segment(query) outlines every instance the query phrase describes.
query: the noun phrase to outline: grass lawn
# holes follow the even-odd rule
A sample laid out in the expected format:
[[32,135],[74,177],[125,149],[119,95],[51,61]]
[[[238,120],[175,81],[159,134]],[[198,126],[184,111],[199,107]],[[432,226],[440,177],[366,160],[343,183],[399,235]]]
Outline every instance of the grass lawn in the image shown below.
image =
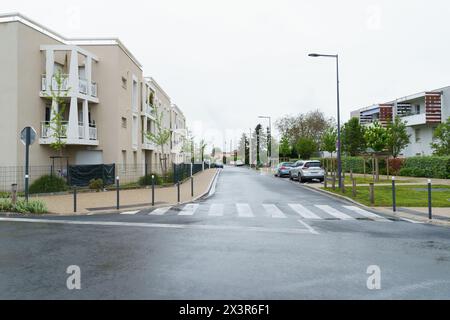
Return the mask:
[[[363,176],[356,176],[352,177],[356,180],[357,185],[360,184],[368,184],[373,182],[376,184],[382,184],[391,183],[392,181],[390,176],[388,181],[385,176],[381,176],[380,174],[380,178],[378,182],[374,182],[372,177],[371,175],[367,175],[365,179]],[[351,185],[352,183],[351,179],[350,178],[350,174],[346,174],[345,179],[345,184]],[[412,183],[417,182],[417,180],[396,180],[400,183]],[[331,181],[329,179],[328,184],[332,185],[331,184]],[[329,175],[328,178],[332,178]],[[336,179],[336,185],[338,184]]]
[[[396,186],[396,204],[400,207],[428,207],[428,196],[427,185],[418,185]],[[434,185],[432,193],[432,207],[449,207],[450,211],[450,186],[440,185]],[[374,190],[375,200],[375,206],[385,206],[387,207],[392,206],[392,186],[375,186]],[[370,206],[369,191],[369,187],[356,187],[356,197],[352,196],[352,187],[346,187],[346,191],[344,195],[340,190],[333,191],[330,187],[325,190],[349,197],[363,204]]]

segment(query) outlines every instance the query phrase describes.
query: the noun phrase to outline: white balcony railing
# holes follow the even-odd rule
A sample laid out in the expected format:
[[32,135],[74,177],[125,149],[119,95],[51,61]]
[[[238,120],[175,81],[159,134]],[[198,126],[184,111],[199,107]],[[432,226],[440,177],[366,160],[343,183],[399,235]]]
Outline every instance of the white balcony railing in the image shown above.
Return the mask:
[[[44,121],[42,122],[41,123],[41,138],[49,138],[53,136],[53,131],[51,127],[51,125],[49,121]],[[61,138],[66,138],[67,136],[67,129],[68,123],[67,121],[63,121],[61,124],[62,127]]]
[[[61,74],[61,78],[60,90],[62,91],[66,91],[69,89],[69,85],[68,76],[67,74]],[[46,74],[42,74],[41,77],[41,91],[46,91],[47,89],[47,82],[48,80]],[[55,76],[52,77],[51,87],[50,89],[54,91],[58,91],[58,84],[57,80]]]
[[404,121],[406,121],[406,125],[409,126],[419,125],[426,124],[426,114],[424,113],[420,113],[422,114],[417,114],[413,115],[405,116],[401,118]]
[[[52,138],[53,136],[53,132],[50,123],[50,121],[45,121],[41,122],[41,138]],[[89,127],[89,140],[97,140],[97,129],[95,124],[90,124]],[[78,128],[78,138],[81,139],[87,139],[85,136],[85,128],[83,124],[84,123],[79,123]],[[67,132],[68,122],[63,120],[62,125],[62,134],[61,138],[67,138]]]
[[85,94],[87,94],[88,88],[87,80],[82,78],[79,78],[79,92]]
[[92,140],[97,140],[97,127],[96,129],[95,125],[90,125],[89,130],[89,139]]
[[97,97],[97,83],[95,82],[91,82],[91,96],[96,97]]

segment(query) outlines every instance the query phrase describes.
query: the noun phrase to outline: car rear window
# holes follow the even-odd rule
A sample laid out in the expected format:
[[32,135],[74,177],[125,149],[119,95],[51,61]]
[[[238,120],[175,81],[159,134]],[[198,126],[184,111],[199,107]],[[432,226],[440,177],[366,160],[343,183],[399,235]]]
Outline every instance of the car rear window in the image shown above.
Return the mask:
[[281,163],[280,166],[291,167],[293,166],[293,163]]
[[319,162],[307,162],[304,166],[304,167],[309,168],[319,168],[321,167],[321,163]]

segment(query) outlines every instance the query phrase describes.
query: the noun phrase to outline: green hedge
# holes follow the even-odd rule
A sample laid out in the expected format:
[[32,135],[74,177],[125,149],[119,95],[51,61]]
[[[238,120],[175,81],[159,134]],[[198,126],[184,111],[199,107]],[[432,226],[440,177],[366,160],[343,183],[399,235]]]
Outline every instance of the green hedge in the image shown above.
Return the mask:
[[49,193],[66,191],[67,190],[67,186],[66,182],[63,178],[55,176],[50,175],[46,175],[39,178],[32,183],[29,189],[29,192],[33,194],[38,193]]
[[424,177],[433,178],[440,178],[445,179],[450,178],[450,157],[424,156],[420,156],[418,157],[411,157],[406,159],[402,168],[399,173],[402,176]]
[[47,208],[44,202],[37,200],[30,200],[27,202],[23,199],[18,199],[15,205],[12,204],[12,200],[8,198],[4,199],[0,199],[0,212],[9,212],[28,213],[32,213],[39,214],[47,212]]

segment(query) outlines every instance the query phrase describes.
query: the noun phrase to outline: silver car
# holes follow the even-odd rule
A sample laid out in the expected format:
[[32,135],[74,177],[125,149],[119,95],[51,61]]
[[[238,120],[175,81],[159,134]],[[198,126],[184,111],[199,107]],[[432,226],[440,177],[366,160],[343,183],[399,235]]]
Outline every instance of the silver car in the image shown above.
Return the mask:
[[303,182],[314,180],[318,180],[322,183],[324,181],[325,173],[321,166],[321,162],[316,160],[308,160],[304,161],[299,159],[290,170],[290,180],[297,180]]

